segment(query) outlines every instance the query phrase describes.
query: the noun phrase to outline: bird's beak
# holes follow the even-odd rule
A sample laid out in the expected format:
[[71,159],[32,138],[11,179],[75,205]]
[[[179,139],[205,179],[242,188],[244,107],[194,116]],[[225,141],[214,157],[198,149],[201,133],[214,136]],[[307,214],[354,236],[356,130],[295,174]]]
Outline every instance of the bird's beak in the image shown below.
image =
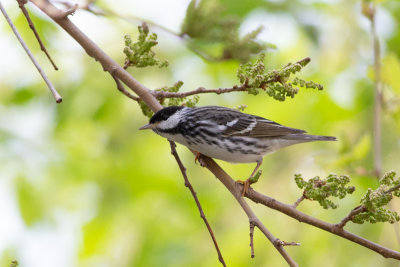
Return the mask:
[[153,129],[157,126],[154,124],[147,124],[139,128],[139,130]]

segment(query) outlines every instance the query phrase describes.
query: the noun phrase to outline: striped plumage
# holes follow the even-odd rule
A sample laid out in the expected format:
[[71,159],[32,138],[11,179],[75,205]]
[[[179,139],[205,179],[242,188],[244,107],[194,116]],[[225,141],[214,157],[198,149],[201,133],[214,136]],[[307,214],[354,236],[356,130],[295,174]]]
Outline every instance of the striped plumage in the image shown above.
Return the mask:
[[251,176],[252,176],[261,164],[264,155],[271,153],[280,148],[299,143],[314,141],[335,141],[335,137],[326,136],[308,135],[305,131],[283,126],[270,120],[260,117],[240,112],[236,110],[217,106],[208,106],[192,108],[177,106],[173,106],[164,108],[156,113],[150,120],[150,123],[139,129],[151,129],[156,133],[172,141],[174,141],[186,146],[193,150],[210,157],[234,163],[242,163],[257,162],[257,165]]

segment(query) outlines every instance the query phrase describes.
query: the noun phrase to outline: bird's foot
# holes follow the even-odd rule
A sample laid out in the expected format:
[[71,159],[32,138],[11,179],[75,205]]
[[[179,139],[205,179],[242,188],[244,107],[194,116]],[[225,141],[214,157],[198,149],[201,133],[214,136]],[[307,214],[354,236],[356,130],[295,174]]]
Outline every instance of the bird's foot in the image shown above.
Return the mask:
[[205,167],[205,162],[204,164],[203,159],[202,155],[203,156],[200,152],[196,151],[194,151],[195,155],[195,164],[197,164],[197,161],[199,163],[201,167]]
[[251,184],[256,183],[261,175],[262,173],[262,171],[260,169],[255,175],[250,177],[246,180],[245,181],[239,180],[235,181],[243,185],[242,197],[246,195],[247,194]]
[[248,178],[248,179],[244,181],[240,180],[237,180],[236,182],[241,184],[243,185],[243,189],[241,194],[243,198],[244,195],[245,196],[246,193],[247,195],[248,190],[250,187],[250,178]]
[[197,151],[193,151],[193,152],[195,155],[195,159],[194,160],[196,165],[199,160],[199,164],[200,163],[199,159],[201,155],[201,153]]

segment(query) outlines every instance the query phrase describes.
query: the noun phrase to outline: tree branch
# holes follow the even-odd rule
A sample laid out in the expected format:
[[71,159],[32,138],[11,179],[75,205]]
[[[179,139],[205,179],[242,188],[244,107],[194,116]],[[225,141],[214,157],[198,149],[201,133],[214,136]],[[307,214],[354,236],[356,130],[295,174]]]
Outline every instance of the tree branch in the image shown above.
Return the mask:
[[[104,70],[109,72],[124,83],[138,95],[153,111],[157,111],[162,107],[150,90],[145,87],[137,81],[127,72],[108,56],[70,21],[67,17],[63,16],[63,12],[59,10],[47,1],[41,0],[30,0],[57,23],[75,39],[85,50],[90,56],[94,58],[102,64]],[[257,192],[250,188],[246,197],[257,203],[260,203],[268,207],[279,211],[301,222],[304,222],[344,238],[374,251],[385,257],[400,259],[400,253],[387,248],[349,232],[333,224],[328,223],[300,212],[290,205],[282,203],[272,198]],[[249,222],[257,226],[271,242],[288,263],[291,267],[297,264],[292,260],[283,247],[285,243],[274,237],[255,215],[241,195],[243,188],[241,184],[235,182],[215,161],[202,155],[201,160],[204,166],[210,170],[224,185],[231,193],[239,203],[249,218]]]
[[308,215],[301,212],[296,209],[291,205],[286,204],[272,198],[250,189],[246,195],[250,199],[257,203],[259,203],[276,210],[281,212],[301,222],[306,223],[326,231],[344,238],[367,248],[376,252],[380,254],[386,258],[391,258],[395,259],[400,260],[400,252],[389,249],[378,244],[347,231],[341,228],[334,224],[328,223]]
[[294,208],[297,208],[300,203],[305,199],[304,194],[299,198],[297,199],[293,205]]
[[218,180],[223,183],[226,188],[227,188],[237,201],[240,205],[248,217],[250,224],[254,224],[268,239],[278,251],[290,266],[298,266],[296,262],[291,258],[281,244],[279,239],[275,238],[258,218],[242,196],[243,188],[241,184],[234,181],[214,160],[203,155],[200,158],[200,162],[215,175]]
[[390,193],[399,189],[400,189],[400,184],[397,185],[391,188],[384,192],[384,193],[388,194],[386,193]]
[[356,215],[367,210],[365,206],[363,205],[359,205],[361,206],[358,206],[352,210],[351,209],[350,213],[337,224],[336,225],[337,227],[342,228]]
[[283,246],[300,246],[301,244],[297,242],[290,242],[280,241],[282,247]]
[[221,253],[217,242],[214,234],[211,227],[208,222],[202,208],[200,203],[197,197],[197,194],[191,184],[188,178],[186,173],[186,169],[181,161],[179,156],[176,150],[176,146],[174,142],[170,141],[169,140],[171,151],[171,153],[174,157],[179,167],[185,182],[185,186],[188,187],[195,201],[197,206],[200,213],[200,216],[203,220],[209,232],[217,252],[219,261],[221,262],[224,267],[226,267],[226,264]]
[[54,70],[58,70],[58,68],[54,62],[51,57],[40,38],[40,37],[34,25],[26,8],[25,7],[26,2],[27,4],[27,0],[17,0],[18,4],[24,15],[27,20],[29,26],[33,32],[39,44],[40,48],[46,55],[49,60],[53,66]]
[[152,95],[149,89],[142,85],[135,79],[115,61],[105,53],[74,24],[67,17],[65,12],[60,10],[46,0],[32,0],[31,2],[34,4],[53,20],[61,27],[84,48],[85,52],[96,60],[100,62],[104,70],[113,75],[125,84],[137,94],[153,111],[157,111],[163,107]]
[[251,258],[254,258],[255,257],[254,248],[254,230],[255,224],[252,222],[250,222],[250,240],[251,254]]
[[140,99],[139,97],[135,96],[126,90],[123,85],[115,75],[112,75],[112,76],[116,83],[117,89],[122,93],[129,98],[131,98],[133,100],[138,102]]
[[49,89],[53,95],[56,101],[56,103],[60,103],[62,102],[62,98],[54,87],[49,79],[42,69],[39,64],[36,60],[26,44],[22,38],[11,20],[5,10],[3,6],[0,1],[0,7],[1,11],[6,19],[11,28],[13,32],[24,49],[35,66],[39,72]]
[[247,89],[246,85],[242,85],[240,86],[234,86],[231,88],[206,89],[204,87],[200,87],[194,90],[186,92],[174,92],[156,91],[152,91],[152,93],[157,99],[168,98],[183,98],[194,95],[208,93],[213,93],[220,94],[234,92],[247,91]]
[[[354,209],[350,211],[350,213],[337,224],[336,225],[337,227],[342,228],[350,221],[354,218],[354,216],[360,213],[364,212],[368,210],[364,205],[361,205],[354,208]],[[391,188],[386,191],[384,191],[385,194],[389,194],[394,191],[398,190],[400,188],[400,184]]]

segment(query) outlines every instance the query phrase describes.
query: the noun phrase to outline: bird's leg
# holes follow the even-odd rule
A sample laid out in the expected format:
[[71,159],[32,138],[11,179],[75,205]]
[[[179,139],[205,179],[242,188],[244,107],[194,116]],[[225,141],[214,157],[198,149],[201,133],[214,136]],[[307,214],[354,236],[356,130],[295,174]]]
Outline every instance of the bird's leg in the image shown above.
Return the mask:
[[257,171],[260,167],[262,163],[262,159],[261,161],[257,161],[257,164],[255,168],[248,179],[244,181],[239,180],[236,182],[243,184],[243,188],[242,195],[243,196],[248,192],[248,188],[249,190],[251,184],[256,183],[258,179],[261,174],[261,171],[258,171],[260,172],[256,174]]

